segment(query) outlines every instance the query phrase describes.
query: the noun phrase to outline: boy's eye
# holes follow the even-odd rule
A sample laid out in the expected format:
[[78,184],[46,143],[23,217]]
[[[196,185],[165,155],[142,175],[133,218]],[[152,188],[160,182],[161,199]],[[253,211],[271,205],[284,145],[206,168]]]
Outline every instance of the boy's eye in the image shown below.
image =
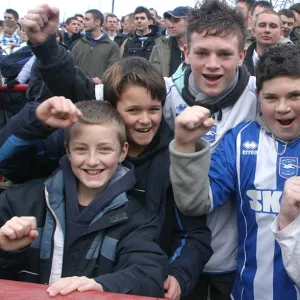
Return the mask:
[[73,150],[80,152],[86,151],[87,150],[83,147],[77,147]]
[[220,53],[220,56],[226,57],[230,57],[231,55],[231,53],[227,52],[224,52]]
[[202,51],[195,53],[199,56],[203,56],[207,55],[207,52],[203,51]]
[[274,101],[278,99],[274,96],[266,96],[265,99],[269,101]]
[[108,147],[102,147],[104,148],[100,148],[100,152],[104,153],[108,153],[112,152],[112,149]]
[[297,100],[300,99],[300,93],[294,93],[296,94],[292,94],[291,97],[293,100]]
[[140,111],[136,108],[132,108],[127,110],[129,111],[127,112],[136,112]]
[[158,107],[154,107],[149,110],[155,112],[157,111],[160,111],[162,109]]

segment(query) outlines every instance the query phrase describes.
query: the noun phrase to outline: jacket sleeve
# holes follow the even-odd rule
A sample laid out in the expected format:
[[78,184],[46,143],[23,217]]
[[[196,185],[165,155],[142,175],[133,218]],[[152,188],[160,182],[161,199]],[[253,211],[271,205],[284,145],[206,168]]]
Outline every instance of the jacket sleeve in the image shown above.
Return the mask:
[[163,75],[163,73],[160,62],[158,58],[158,49],[157,45],[155,45],[152,50],[149,60],[154,67],[156,68],[159,73]]
[[116,62],[120,60],[121,56],[120,55],[120,49],[116,43],[112,43],[112,46],[111,55],[108,61],[108,68]]
[[117,263],[113,273],[100,276],[94,279],[103,286],[104,291],[126,294],[132,294],[153,297],[164,297],[163,283],[167,276],[167,257],[155,241],[157,237],[160,222],[157,217],[153,217],[142,226],[127,235],[124,239],[119,242],[117,250]]
[[[55,36],[52,36],[42,44],[30,47],[37,58],[37,68],[50,91],[55,96],[63,96],[70,99],[74,102],[85,100],[91,100],[95,99],[95,85],[79,68],[75,66],[72,54],[56,42]],[[74,48],[79,45],[77,43]]]
[[19,83],[24,84],[30,79],[31,70],[34,62],[35,62],[36,58],[35,56],[32,56],[29,61],[25,64],[18,75],[16,79]]
[[17,183],[27,181],[34,178],[49,176],[58,165],[58,159],[65,153],[63,144],[64,142],[64,134],[63,130],[56,130],[45,125],[36,118],[35,111],[38,103],[34,102],[25,105],[21,111],[10,119],[4,128],[0,131],[0,174]]
[[193,153],[181,153],[176,150],[174,140],[170,144],[170,158],[171,162],[170,171],[170,175],[176,204],[178,208],[183,214],[193,216],[201,215],[205,214],[209,211],[210,207],[209,188],[210,190],[208,174],[210,165],[210,149],[208,144],[204,140],[200,140],[197,144],[197,152]]
[[203,140],[198,140],[195,153],[183,153],[176,151],[173,140],[170,145],[171,164],[170,171],[170,176],[173,188],[175,202],[181,212],[186,215],[196,216],[205,214],[217,206],[222,206],[232,195],[235,191],[236,165],[235,161],[236,143],[235,138],[232,131],[225,135],[219,146],[213,154],[210,164],[210,146]]
[[192,291],[197,282],[204,267],[210,258],[213,252],[210,245],[211,243],[211,232],[206,223],[206,215],[198,217],[188,217],[181,214],[173,201],[174,207],[173,222],[172,255],[169,259],[169,264],[168,273],[176,278],[180,285],[181,289],[181,297],[189,295]]
[[283,263],[286,270],[289,276],[295,284],[300,293],[300,214],[295,220],[282,230],[279,230],[278,218],[277,216],[271,226],[271,228],[279,245],[281,249]]

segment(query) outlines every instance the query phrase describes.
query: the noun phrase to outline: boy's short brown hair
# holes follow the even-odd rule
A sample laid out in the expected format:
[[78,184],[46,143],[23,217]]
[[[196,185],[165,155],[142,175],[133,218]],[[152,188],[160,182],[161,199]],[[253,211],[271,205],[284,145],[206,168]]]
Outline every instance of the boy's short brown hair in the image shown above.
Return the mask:
[[104,86],[104,99],[110,103],[114,107],[116,107],[117,103],[120,99],[121,95],[125,90],[129,86],[137,86],[144,87],[150,93],[152,100],[156,99],[161,101],[163,105],[166,98],[166,92],[165,81],[161,75],[149,61],[143,58],[137,57],[129,57],[121,60],[112,65],[104,74],[103,82]]
[[194,9],[190,11],[188,18],[187,35],[187,43],[189,47],[191,40],[191,35],[195,32],[200,34],[203,33],[207,36],[224,36],[232,34],[238,37],[239,43],[239,50],[242,51],[245,45],[246,27],[244,18],[241,12],[232,8],[227,4],[225,0],[205,0],[202,2],[198,1]]
[[65,129],[65,143],[68,147],[72,136],[72,128],[77,124],[104,125],[113,127],[116,131],[118,139],[122,148],[126,140],[127,142],[125,125],[117,110],[108,103],[102,101],[92,100],[90,101],[82,101],[76,103],[77,108],[82,112],[82,116],[77,123],[69,128]]

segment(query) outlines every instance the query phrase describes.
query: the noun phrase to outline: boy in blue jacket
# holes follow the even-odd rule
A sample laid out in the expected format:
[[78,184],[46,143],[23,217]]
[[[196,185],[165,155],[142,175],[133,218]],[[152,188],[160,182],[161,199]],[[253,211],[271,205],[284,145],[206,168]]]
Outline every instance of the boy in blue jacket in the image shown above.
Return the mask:
[[[225,135],[220,145],[211,156],[211,165],[209,171],[209,148],[202,140],[197,142],[198,138],[203,136],[213,124],[209,111],[200,107],[192,107],[187,109],[176,119],[175,134],[175,141],[170,144],[171,158],[171,177],[175,198],[182,203],[179,207],[182,212],[189,209],[190,203],[194,205],[206,203],[211,210],[221,206],[230,199],[235,199],[238,230],[238,242],[237,273],[231,297],[236,300],[245,299],[263,299],[267,300],[284,299],[297,299],[297,292],[283,265],[280,248],[274,237],[271,226],[280,210],[280,204],[287,196],[286,189],[296,189],[289,184],[294,176],[299,176],[300,140],[300,47],[295,45],[280,45],[269,49],[262,55],[256,71],[257,87],[261,110],[257,117],[256,121],[251,121],[241,124]],[[192,186],[196,188],[185,197],[181,199],[183,191]]]
[[60,168],[47,179],[38,179],[28,182],[22,186],[8,190],[0,195],[0,278],[49,284],[48,292],[50,296],[64,295],[76,290],[81,291],[92,290],[160,297],[164,295],[163,282],[167,275],[167,257],[155,242],[159,234],[159,218],[151,215],[139,204],[140,200],[131,191],[136,182],[133,167],[130,163],[121,165],[127,155],[128,147],[124,123],[114,108],[107,103],[96,101],[84,101],[78,103],[72,119],[77,122],[66,130],[65,139],[66,155],[60,161]]

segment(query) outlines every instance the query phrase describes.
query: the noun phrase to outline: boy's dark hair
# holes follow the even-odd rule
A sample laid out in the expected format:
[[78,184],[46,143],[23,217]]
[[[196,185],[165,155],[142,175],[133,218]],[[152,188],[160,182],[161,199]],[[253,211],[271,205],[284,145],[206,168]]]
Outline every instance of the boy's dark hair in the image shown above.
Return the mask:
[[96,20],[98,20],[96,19],[100,20],[100,28],[103,25],[104,21],[104,16],[99,10],[95,9],[91,9],[87,11],[86,10],[85,14],[89,13],[92,14],[92,15],[95,21]]
[[294,14],[292,10],[288,9],[282,9],[278,11],[279,16],[283,15],[287,17],[288,18],[293,18],[294,20],[296,19]]
[[140,6],[136,8],[134,12],[134,15],[144,13],[146,14],[148,20],[150,20],[152,17],[150,12],[146,7]]
[[257,14],[256,17],[254,27],[256,27],[258,23],[259,16],[264,15],[262,14],[267,14],[276,15],[278,17],[279,21],[279,23],[280,27],[282,23],[281,20],[280,15],[275,11],[272,9],[267,9]]
[[263,87],[263,83],[276,77],[281,76],[290,76],[300,78],[300,45],[283,44],[279,44],[279,45],[268,48],[263,54],[260,59],[257,65],[256,72],[256,83],[257,91],[260,92]]
[[2,27],[7,27],[12,29],[16,29],[17,27],[17,23],[11,20],[7,19],[8,20],[4,20],[2,25],[4,26]]
[[255,0],[237,0],[236,3],[236,4],[242,2],[240,3],[245,3],[248,9],[248,11],[251,11],[254,4],[255,4]]
[[105,22],[107,23],[107,21],[108,17],[115,18],[118,20],[118,17],[114,14],[110,13],[108,14],[107,14],[105,18]]
[[81,101],[76,103],[77,108],[82,112],[82,116],[77,123],[70,127],[65,129],[65,143],[68,148],[72,135],[72,128],[78,124],[100,125],[104,125],[112,127],[115,129],[121,146],[122,147],[127,140],[126,135],[126,131],[124,123],[122,119],[116,109],[109,104],[103,101],[92,100],[90,101]]
[[199,33],[205,33],[205,36],[224,36],[228,35],[233,34],[237,36],[239,41],[239,50],[243,51],[245,44],[245,35],[246,27],[244,18],[241,12],[237,10],[230,8],[225,1],[213,0],[205,0],[201,5],[200,2],[196,2],[195,8],[191,10],[188,17],[187,36],[187,43],[189,47],[191,40],[191,36],[194,32]]
[[295,11],[300,14],[300,3],[297,3],[293,5],[288,9]]
[[19,18],[19,14],[13,9],[9,9],[11,8],[7,9],[6,9],[5,13],[12,14],[17,21]]
[[163,106],[166,98],[166,90],[165,83],[163,78],[153,65],[147,60],[143,58],[137,57],[128,57],[117,62],[110,67],[104,74],[103,82],[104,86],[104,99],[110,103],[113,107],[117,107],[117,102],[119,101],[122,94],[127,87],[134,86],[144,87],[150,93],[152,100],[156,99],[161,101]]
[[85,17],[81,14],[75,14],[75,18],[79,17],[83,18]]
[[68,19],[64,22],[68,25],[74,20],[78,21],[76,17],[75,16],[73,17],[66,18]]
[[273,6],[272,3],[271,3],[267,1],[257,1],[253,6],[251,11],[251,15],[252,17],[255,10],[257,6],[262,7],[266,9],[270,9],[273,10]]

